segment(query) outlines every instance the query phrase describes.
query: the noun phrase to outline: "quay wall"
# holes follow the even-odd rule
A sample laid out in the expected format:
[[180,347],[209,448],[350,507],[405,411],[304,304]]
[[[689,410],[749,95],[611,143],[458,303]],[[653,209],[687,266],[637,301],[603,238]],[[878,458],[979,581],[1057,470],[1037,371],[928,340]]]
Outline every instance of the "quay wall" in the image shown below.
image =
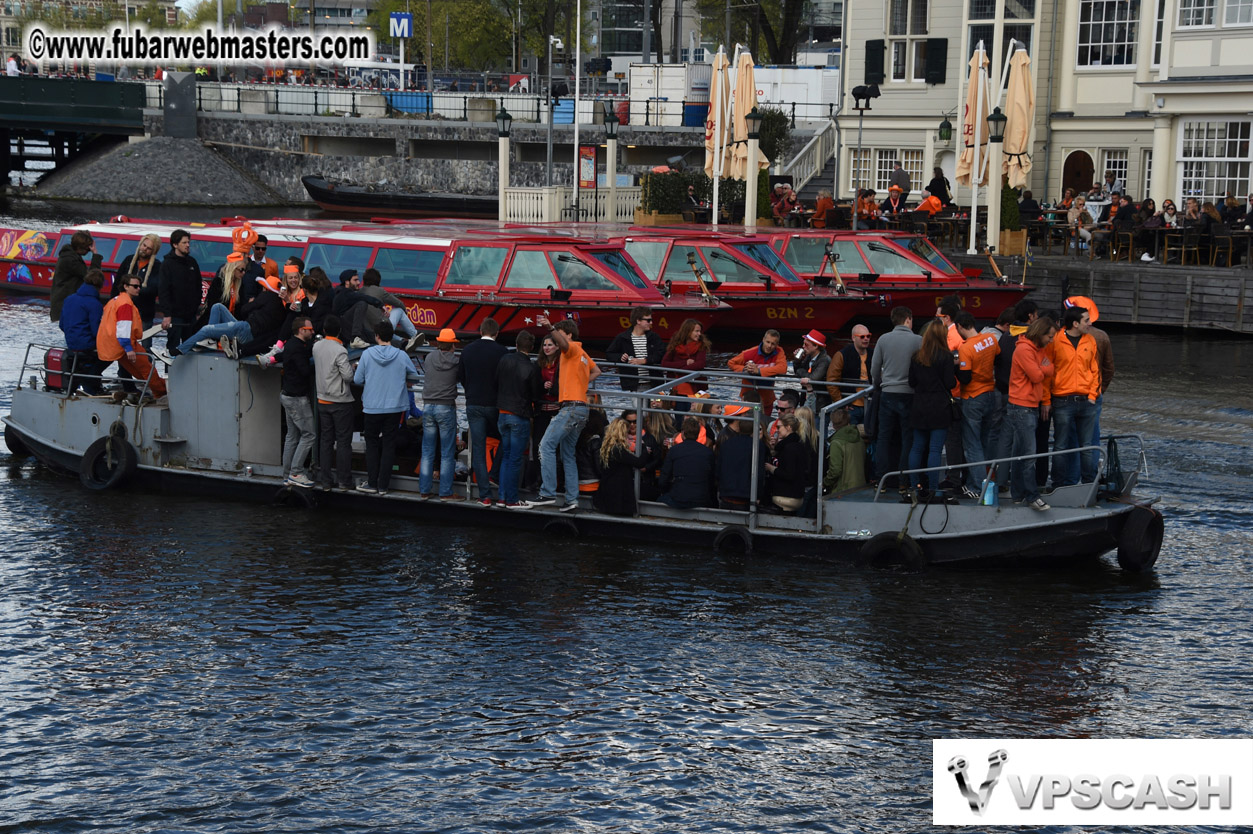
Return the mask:
[[[1170,265],[1092,261],[1071,257],[1037,257],[1027,270],[1026,283],[1036,288],[1029,297],[1045,308],[1058,309],[1067,295],[1083,295],[1092,298],[1098,308],[1101,322],[1228,332],[1253,337],[1253,316],[1246,312],[1253,301],[1253,271],[1243,264],[1234,268],[1185,265]],[[949,253],[949,257],[960,267],[978,267],[988,271],[988,257]],[[1003,274],[1016,282],[1022,278],[1023,261],[1002,258],[997,260]]]

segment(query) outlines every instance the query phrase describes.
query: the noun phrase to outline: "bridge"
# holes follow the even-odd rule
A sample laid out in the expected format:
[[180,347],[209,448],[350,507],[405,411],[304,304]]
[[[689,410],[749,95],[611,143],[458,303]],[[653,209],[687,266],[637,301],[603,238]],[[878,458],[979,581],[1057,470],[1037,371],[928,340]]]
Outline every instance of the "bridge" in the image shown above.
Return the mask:
[[31,76],[0,79],[0,168],[6,177],[10,171],[25,169],[28,161],[51,161],[58,166],[76,156],[98,139],[142,134],[146,90],[143,84]]

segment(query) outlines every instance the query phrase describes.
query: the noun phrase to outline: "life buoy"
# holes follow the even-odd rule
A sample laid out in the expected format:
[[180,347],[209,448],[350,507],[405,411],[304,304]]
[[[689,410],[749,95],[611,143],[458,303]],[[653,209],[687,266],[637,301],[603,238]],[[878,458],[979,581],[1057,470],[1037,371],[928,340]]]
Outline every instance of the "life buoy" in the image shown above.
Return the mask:
[[1118,563],[1122,569],[1131,572],[1142,572],[1150,570],[1158,559],[1164,536],[1164,519],[1161,513],[1150,507],[1138,506],[1131,510],[1117,538],[1118,547],[1117,554]]
[[5,443],[6,446],[14,458],[23,458],[31,456],[31,452],[24,442],[17,436],[11,428],[6,428],[4,433]]
[[283,485],[276,493],[271,503],[278,506],[286,506],[301,509],[314,509],[317,505],[317,499],[312,490],[306,488]]
[[579,534],[578,528],[574,521],[570,519],[562,517],[547,521],[544,526],[544,532],[557,537],[568,538],[577,538]]
[[716,535],[714,541],[714,549],[720,551],[728,549],[728,545],[738,543],[744,555],[751,555],[754,545],[752,533],[743,525],[730,524],[723,527]]
[[96,439],[84,453],[80,463],[80,480],[83,485],[92,490],[107,490],[119,485],[137,469],[138,456],[134,447],[124,438],[112,435]]
[[890,567],[903,567],[910,570],[922,570],[927,566],[927,560],[922,548],[913,538],[906,534],[886,531],[875,536],[865,543],[860,552],[861,560],[869,566],[877,568]]

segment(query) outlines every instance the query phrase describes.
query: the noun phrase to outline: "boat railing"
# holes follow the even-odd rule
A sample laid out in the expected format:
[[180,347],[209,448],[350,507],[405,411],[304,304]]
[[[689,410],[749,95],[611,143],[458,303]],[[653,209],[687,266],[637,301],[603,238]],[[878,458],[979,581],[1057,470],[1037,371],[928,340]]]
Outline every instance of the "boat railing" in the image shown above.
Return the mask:
[[[1090,494],[1085,501],[1085,506],[1095,501],[1096,491],[1105,473],[1106,465],[1106,452],[1100,445],[1089,445],[1061,450],[1054,450],[1026,455],[1010,456],[935,466],[892,471],[885,474],[876,486],[874,498],[876,503],[885,492],[884,483],[893,476],[899,480],[906,476],[917,476],[931,473],[980,467],[991,467],[989,471],[994,474],[999,470],[1007,472],[1014,463],[1031,460],[1048,459],[1064,455],[1098,452],[1098,460],[1095,478],[1090,484]],[[916,483],[917,477],[909,477],[908,484]],[[1002,482],[1008,483],[1008,477]]]
[[[28,342],[19,372],[17,388],[27,387],[33,390],[43,390],[67,399],[74,395],[80,383],[85,380],[93,380],[101,382],[121,380],[116,375],[94,374],[83,373],[76,368],[80,353],[60,346]],[[138,395],[141,399],[149,395],[151,377],[157,374],[157,358],[147,353],[150,360],[150,373],[146,379],[133,379],[133,383],[141,385]],[[68,363],[66,367],[59,369],[49,366],[48,353],[54,350],[63,350]],[[50,377],[61,377],[59,384],[54,385]],[[32,352],[37,355],[32,359]]]

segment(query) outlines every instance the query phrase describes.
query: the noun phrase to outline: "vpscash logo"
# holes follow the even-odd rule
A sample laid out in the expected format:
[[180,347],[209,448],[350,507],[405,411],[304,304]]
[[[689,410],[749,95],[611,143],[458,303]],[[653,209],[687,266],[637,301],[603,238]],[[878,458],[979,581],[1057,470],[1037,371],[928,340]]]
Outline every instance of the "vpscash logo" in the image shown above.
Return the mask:
[[[1253,825],[1253,740],[1098,740],[1030,739],[1026,740],[933,740],[933,823],[944,825],[1019,825],[1039,823],[1071,825],[1133,823],[1137,825],[1166,824]],[[982,782],[967,752],[991,748]],[[993,790],[1005,782],[993,802]]]

